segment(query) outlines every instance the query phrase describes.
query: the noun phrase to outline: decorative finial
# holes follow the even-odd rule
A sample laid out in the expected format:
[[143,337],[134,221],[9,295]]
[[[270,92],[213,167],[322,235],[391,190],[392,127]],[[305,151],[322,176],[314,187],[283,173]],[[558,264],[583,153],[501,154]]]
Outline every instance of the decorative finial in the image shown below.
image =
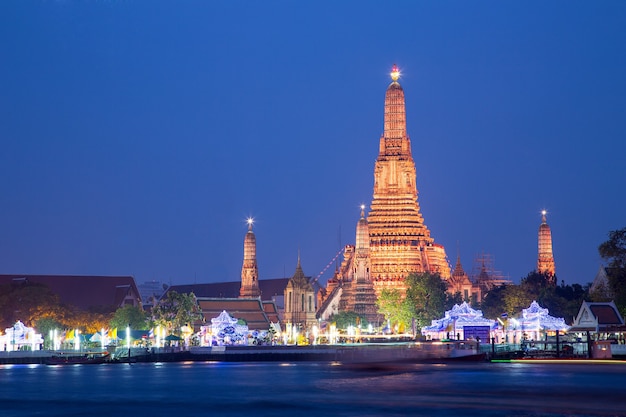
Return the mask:
[[363,204],[362,203],[360,207],[361,209],[361,218],[364,218],[364,213],[365,205]]
[[252,230],[253,222],[254,224],[254,219],[252,217],[248,217],[250,218],[247,218],[248,230],[250,231]]
[[547,221],[546,216],[547,212],[545,209],[541,211],[542,217],[542,223],[546,223]]
[[396,64],[394,64],[392,68],[392,70],[390,74],[392,79],[394,82],[398,80],[400,76],[400,72]]

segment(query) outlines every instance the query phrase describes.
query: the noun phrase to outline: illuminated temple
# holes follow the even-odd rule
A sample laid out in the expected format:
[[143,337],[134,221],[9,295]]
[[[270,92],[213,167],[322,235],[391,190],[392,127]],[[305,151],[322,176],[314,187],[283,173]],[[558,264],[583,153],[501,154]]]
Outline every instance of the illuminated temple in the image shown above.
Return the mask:
[[373,199],[368,217],[370,240],[371,274],[377,294],[384,288],[392,288],[405,289],[404,282],[405,277],[412,273],[427,272],[438,273],[445,279],[450,278],[450,268],[443,245],[436,244],[424,222],[417,199],[418,194],[416,186],[416,168],[411,152],[411,143],[406,128],[406,116],[404,92],[398,81],[399,77],[399,70],[394,65],[391,75],[392,81],[386,91],[384,111],[384,131],[380,139],[379,154],[375,163]]
[[404,91],[398,82],[400,73],[395,65],[391,73],[392,81],[386,92],[384,110],[384,131],[380,139],[379,153],[375,164],[373,198],[367,219],[362,208],[361,218],[357,224],[356,245],[346,246],[342,263],[319,296],[319,317],[325,319],[340,311],[354,311],[366,316],[370,322],[376,317],[376,297],[385,288],[406,291],[405,279],[409,274],[425,272],[439,273],[443,279],[451,279],[450,266],[443,246],[434,242],[421,214],[417,196],[415,164],[411,152],[411,144],[406,128],[406,117]]
[[555,265],[552,247],[551,229],[547,222],[546,216],[547,212],[543,209],[542,214],[542,222],[540,225],[538,233],[538,249],[537,272],[548,275],[552,280],[551,284],[555,285]]

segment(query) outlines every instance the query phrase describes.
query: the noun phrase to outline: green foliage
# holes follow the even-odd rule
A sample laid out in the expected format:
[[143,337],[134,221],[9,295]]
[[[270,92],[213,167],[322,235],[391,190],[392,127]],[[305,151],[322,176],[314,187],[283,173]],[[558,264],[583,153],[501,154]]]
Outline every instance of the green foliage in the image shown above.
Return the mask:
[[446,293],[447,285],[438,274],[421,273],[409,275],[406,279],[407,292],[404,298],[399,291],[383,289],[377,301],[380,313],[391,322],[393,329],[397,325],[399,329],[409,329],[414,321],[419,328],[431,324],[432,320],[443,317],[446,310],[451,308],[455,302],[461,300],[460,294],[451,296]]
[[24,283],[4,285],[0,289],[0,328],[3,329],[12,326],[18,319],[28,326],[34,326],[35,322],[41,318],[50,317],[54,318],[58,321],[62,321],[66,313],[60,303],[57,295],[52,292],[48,287],[42,284],[26,282]]
[[368,322],[366,318],[362,317],[353,311],[343,311],[333,315],[330,319],[330,321],[335,322],[337,329],[341,329],[345,330],[350,326],[358,327],[356,326],[361,325],[361,329],[367,326]]
[[447,286],[438,274],[422,273],[409,275],[406,279],[407,288],[406,299],[413,306],[416,323],[420,328],[431,324],[432,320],[443,317],[447,308],[451,307],[449,301],[454,298],[449,296],[446,292]]
[[395,329],[397,325],[399,329],[404,329],[409,328],[415,315],[415,311],[411,303],[405,299],[399,291],[395,289],[383,289],[377,300],[378,313],[384,316],[385,320],[390,322],[392,329]]
[[564,318],[570,324],[578,311],[583,300],[588,299],[588,291],[578,284],[554,286],[550,276],[533,271],[523,278],[520,285],[509,284],[494,288],[488,292],[480,306],[484,316],[493,319],[500,317],[502,313],[506,313],[511,317],[518,315],[524,308],[528,308],[532,301],[536,301],[543,307],[548,309],[551,315]]
[[179,334],[180,330],[183,325],[189,325],[193,327],[194,322],[201,320],[203,316],[199,307],[194,292],[181,294],[175,291],[168,291],[152,310],[152,322],[156,325],[164,327],[174,334]]
[[598,249],[601,257],[608,262],[607,273],[610,289],[614,296],[615,303],[622,315],[626,315],[626,228],[609,232],[609,239],[601,244]]
[[480,307],[484,317],[495,319],[501,316],[501,314],[507,312],[510,316],[515,314],[519,311],[507,311],[505,305],[505,300],[507,295],[508,287],[513,286],[511,285],[504,284],[493,288],[485,295]]
[[131,305],[127,305],[117,309],[114,314],[109,324],[111,328],[125,329],[128,325],[134,330],[144,330],[148,328],[147,315],[140,306],[136,307]]
[[59,322],[53,318],[49,317],[44,317],[39,319],[34,323],[34,327],[37,331],[39,333],[47,340],[51,330],[58,329],[62,329],[64,328],[63,324]]

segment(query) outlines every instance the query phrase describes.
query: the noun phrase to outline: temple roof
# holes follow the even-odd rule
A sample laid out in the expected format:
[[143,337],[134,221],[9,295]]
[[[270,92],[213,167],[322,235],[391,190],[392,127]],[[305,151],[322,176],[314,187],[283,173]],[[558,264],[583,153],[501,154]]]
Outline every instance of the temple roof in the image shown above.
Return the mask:
[[212,319],[217,317],[225,310],[230,316],[239,319],[243,319],[247,322],[249,329],[262,330],[268,330],[270,325],[271,320],[266,313],[266,308],[270,310],[272,309],[266,306],[257,298],[217,298],[197,297],[198,303],[201,309],[206,322],[208,323]]
[[61,303],[68,304],[84,310],[92,308],[117,308],[122,306],[127,299],[133,298],[135,305],[141,305],[141,299],[134,278],[130,276],[96,276],[74,275],[10,275],[0,275],[0,285],[27,283],[36,283],[45,285],[54,293],[58,295]]
[[[199,284],[173,285],[168,288],[168,291],[175,291],[179,293],[186,293],[193,292],[198,297],[211,297],[236,298],[239,296],[241,281],[230,281],[228,282],[209,283]],[[283,296],[284,290],[290,278],[276,278],[274,279],[259,279],[258,282],[262,300],[269,300],[275,296]]]

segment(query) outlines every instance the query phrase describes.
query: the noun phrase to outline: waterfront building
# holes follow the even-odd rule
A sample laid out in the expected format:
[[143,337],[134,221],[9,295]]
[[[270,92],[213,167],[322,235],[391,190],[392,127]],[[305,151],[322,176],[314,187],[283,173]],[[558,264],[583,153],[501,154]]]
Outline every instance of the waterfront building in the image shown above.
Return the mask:
[[260,297],[261,293],[259,288],[258,279],[258,269],[256,255],[256,238],[252,229],[253,221],[250,217],[248,220],[248,231],[245,236],[244,241],[244,254],[241,275],[241,279],[240,298],[253,298]]
[[486,343],[490,340],[492,332],[496,330],[498,326],[497,321],[489,319],[483,317],[482,311],[473,309],[470,306],[466,301],[461,304],[455,304],[451,310],[446,311],[443,318],[432,321],[430,326],[426,326],[421,329],[421,333],[429,339],[462,339],[466,340],[473,339],[479,339]]
[[[260,297],[252,298],[224,298],[196,297],[199,306],[203,316],[204,323],[208,323],[214,318],[218,316],[225,310],[229,315],[237,319],[243,320],[251,330],[268,330],[273,324],[280,322],[276,305],[270,301],[261,301]],[[200,326],[198,322],[196,328]]]
[[537,272],[544,274],[550,277],[552,285],[556,285],[555,269],[555,265],[553,253],[551,231],[550,227],[547,223],[546,216],[547,212],[543,209],[542,214],[542,222],[539,227],[538,236],[538,249]]
[[0,333],[0,351],[10,352],[12,351],[27,350],[34,351],[42,349],[43,343],[43,338],[41,334],[37,333],[35,329],[30,327],[25,326],[19,319],[12,327],[5,329],[4,334]]
[[63,304],[69,305],[84,311],[92,310],[105,311],[114,311],[118,308],[130,305],[138,307],[142,306],[140,293],[132,276],[95,276],[73,275],[17,275],[5,274],[0,276],[0,285],[18,285],[39,284],[47,286],[51,291],[59,297],[59,301]]
[[298,256],[296,269],[294,274],[289,280],[284,290],[284,314],[283,321],[286,326],[298,329],[298,331],[304,331],[312,329],[313,325],[317,324],[315,300],[316,302],[315,292],[312,284],[310,278],[306,277],[301,266],[300,256]]
[[545,333],[566,332],[570,327],[565,323],[564,318],[559,318],[549,315],[549,310],[540,306],[536,301],[532,301],[528,308],[522,310],[521,317],[508,319],[508,324],[505,330],[505,336],[507,340],[516,343],[521,343],[525,341],[536,341],[545,339]]
[[613,301],[607,302],[591,302],[583,301],[578,313],[570,330],[571,333],[578,332],[583,333],[587,331],[599,335],[600,338],[605,338],[614,333],[626,333],[626,324],[618,309]]

